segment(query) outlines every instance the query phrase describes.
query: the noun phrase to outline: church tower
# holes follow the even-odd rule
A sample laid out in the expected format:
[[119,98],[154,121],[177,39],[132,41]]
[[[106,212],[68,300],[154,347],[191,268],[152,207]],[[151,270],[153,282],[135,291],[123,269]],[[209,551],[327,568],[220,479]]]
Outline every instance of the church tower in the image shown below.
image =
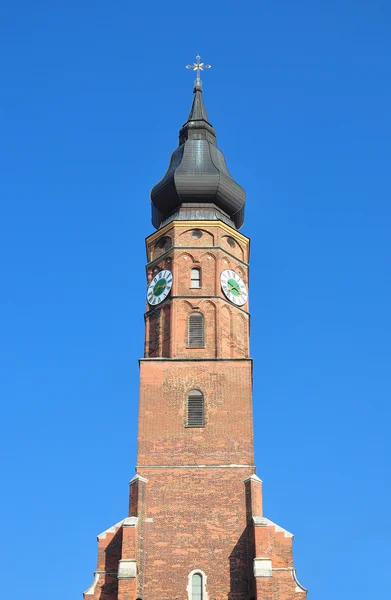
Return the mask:
[[146,239],[147,281],[144,358],[140,359],[140,391],[136,474],[130,482],[129,512],[127,517],[98,536],[98,562],[93,585],[83,594],[86,600],[305,600],[307,591],[297,582],[292,557],[292,534],[265,517],[262,510],[262,481],[255,473],[253,449],[252,396],[252,362],[249,352],[249,239],[238,231],[244,220],[245,191],[230,176],[223,153],[216,146],[216,133],[207,116],[199,73],[205,66],[198,61],[190,67],[197,71],[192,105],[187,121],[180,130],[178,148],[173,152],[167,172],[151,193],[153,225],[157,230]]

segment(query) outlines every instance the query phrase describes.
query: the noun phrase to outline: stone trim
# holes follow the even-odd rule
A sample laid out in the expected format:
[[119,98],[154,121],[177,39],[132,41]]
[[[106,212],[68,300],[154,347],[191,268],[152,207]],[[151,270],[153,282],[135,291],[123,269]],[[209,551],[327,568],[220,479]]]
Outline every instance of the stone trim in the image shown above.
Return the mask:
[[289,538],[293,538],[294,536],[293,534],[288,531],[265,517],[253,516],[253,518],[254,526],[258,527],[261,526],[265,527],[270,526],[274,527],[275,531],[278,532],[283,532],[285,537]]
[[134,527],[136,526],[138,521],[138,517],[132,516],[134,517],[127,517],[123,522],[123,527]]
[[[143,357],[138,359],[139,363],[144,362],[150,362],[157,361],[164,362],[162,361],[171,362],[185,362],[189,363],[194,362],[219,362],[217,363],[226,362],[248,362],[253,363],[253,359],[249,357],[245,358],[191,358],[177,358],[155,357],[147,358]],[[187,299],[191,298],[190,296],[186,296]]]
[[135,578],[137,574],[137,567],[135,559],[122,559],[119,561],[118,572],[118,579],[124,579]]
[[245,479],[244,482],[245,483],[249,481],[253,481],[259,483],[263,483],[261,479],[255,474],[253,474]]
[[145,478],[138,474],[137,474],[129,481],[129,485],[131,485],[137,482],[138,481],[148,483],[148,479]]
[[272,563],[271,559],[265,558],[255,558],[253,567],[254,571],[254,577],[272,577]]
[[296,585],[295,590],[296,593],[304,593],[306,594],[308,590],[301,585],[298,580],[296,575],[296,571],[294,567],[278,568],[272,568],[272,560],[265,558],[254,558],[254,577],[272,577],[274,572],[290,572],[293,579]]
[[94,595],[95,593],[95,589],[99,581],[100,577],[100,572],[95,572],[94,574],[94,578],[93,582],[89,588],[83,593],[83,597],[87,596],[88,595]]
[[190,572],[188,578],[188,584],[186,589],[188,596],[188,600],[192,600],[192,576],[197,573],[201,575],[202,577],[202,599],[204,600],[208,600],[208,594],[206,590],[206,585],[207,577],[205,573],[201,570],[199,569],[195,569]]
[[295,592],[298,593],[303,592],[306,594],[308,590],[303,586],[300,584],[297,578],[296,573],[296,569],[294,568],[291,569],[292,577],[293,579],[296,584]]
[[188,227],[195,228],[197,225],[197,228],[208,227],[220,227],[226,230],[230,235],[235,236],[247,245],[250,243],[250,239],[246,236],[242,234],[237,230],[220,220],[216,219],[217,220],[201,220],[197,221],[193,220],[174,220],[168,223],[149,236],[146,237],[145,241],[149,243],[153,241],[159,237],[165,234],[173,225],[177,225],[183,227],[187,226]]
[[[255,468],[254,465],[229,464],[227,465],[137,465],[137,468],[148,469],[178,469],[201,468]],[[149,480],[144,480],[147,481]]]
[[102,539],[105,539],[109,533],[116,533],[116,532],[122,525],[124,521],[124,519],[119,522],[106,530],[97,536],[98,541],[99,540]]

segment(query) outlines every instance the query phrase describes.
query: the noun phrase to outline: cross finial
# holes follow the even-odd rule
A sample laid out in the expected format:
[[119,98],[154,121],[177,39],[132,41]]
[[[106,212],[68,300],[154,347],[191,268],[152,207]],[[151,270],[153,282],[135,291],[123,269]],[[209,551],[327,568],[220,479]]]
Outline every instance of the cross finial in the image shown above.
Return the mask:
[[201,88],[202,90],[202,82],[200,78],[200,72],[204,70],[204,69],[208,69],[212,67],[211,66],[200,62],[201,57],[197,54],[196,59],[197,62],[193,63],[193,65],[188,65],[187,64],[186,69],[190,69],[194,71],[197,71],[197,74],[195,82],[194,81],[195,88]]

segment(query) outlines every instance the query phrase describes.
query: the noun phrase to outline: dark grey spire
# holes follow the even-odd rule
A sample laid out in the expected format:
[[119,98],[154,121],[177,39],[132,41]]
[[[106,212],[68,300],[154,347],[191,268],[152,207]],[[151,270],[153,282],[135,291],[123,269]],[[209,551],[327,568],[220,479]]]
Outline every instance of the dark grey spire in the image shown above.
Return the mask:
[[153,225],[157,228],[172,220],[222,220],[232,226],[238,228],[242,227],[244,216],[245,192],[232,178],[227,168],[224,156],[216,145],[216,133],[208,119],[202,95],[201,80],[197,78],[194,90],[194,96],[188,119],[179,132],[179,147],[173,152],[168,169],[164,177],[151,191]]
[[188,121],[195,120],[203,120],[208,122],[208,119],[205,106],[203,101],[202,94],[202,88],[200,85],[196,85],[194,89],[194,96],[191,108],[188,117]]
[[209,123],[202,95],[202,88],[196,85],[194,89],[194,96],[188,119],[179,132],[179,145],[186,142],[189,139],[205,139],[216,146],[216,132],[210,123]]

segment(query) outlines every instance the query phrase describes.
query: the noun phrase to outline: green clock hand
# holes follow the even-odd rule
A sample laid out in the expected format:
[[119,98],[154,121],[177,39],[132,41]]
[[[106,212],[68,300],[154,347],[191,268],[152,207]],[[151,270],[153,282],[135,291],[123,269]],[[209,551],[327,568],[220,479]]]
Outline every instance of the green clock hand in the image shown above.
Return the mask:
[[231,285],[229,289],[229,291],[235,290],[240,296],[242,293],[239,287],[232,285]]

